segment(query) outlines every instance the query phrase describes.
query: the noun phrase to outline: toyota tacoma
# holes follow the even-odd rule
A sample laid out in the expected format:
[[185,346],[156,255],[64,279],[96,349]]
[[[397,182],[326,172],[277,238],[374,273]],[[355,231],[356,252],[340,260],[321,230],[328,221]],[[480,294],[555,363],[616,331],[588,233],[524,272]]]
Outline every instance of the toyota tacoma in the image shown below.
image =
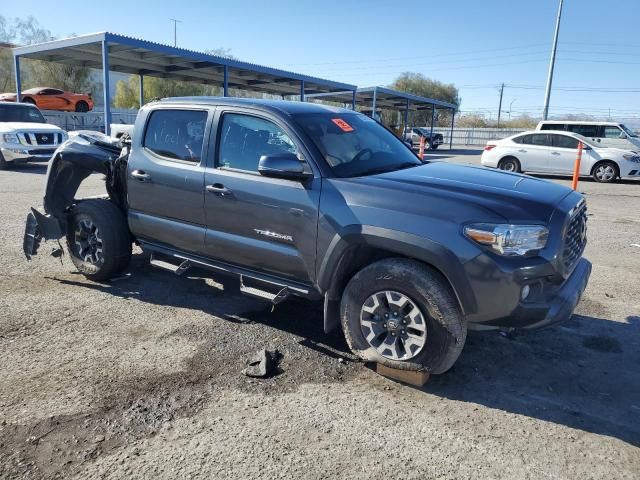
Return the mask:
[[[49,164],[42,212],[32,208],[27,218],[23,249],[30,260],[42,241],[65,239],[72,262],[89,280],[102,281],[119,274],[128,266],[135,241],[154,265],[179,275],[194,267],[238,275],[242,292],[277,304],[291,295],[324,302],[324,327],[327,332],[341,324],[349,346],[359,357],[395,368],[443,373],[453,365],[463,349],[468,329],[535,329],[570,318],[586,286],[592,265],[582,257],[586,242],[586,204],[582,195],[560,185],[522,175],[448,163],[421,161],[404,142],[375,120],[353,111],[307,103],[245,99],[193,97],[167,99],[145,105],[138,115],[130,142],[79,136],[59,148]],[[80,182],[94,172],[105,174],[107,194],[103,198],[75,199]]]

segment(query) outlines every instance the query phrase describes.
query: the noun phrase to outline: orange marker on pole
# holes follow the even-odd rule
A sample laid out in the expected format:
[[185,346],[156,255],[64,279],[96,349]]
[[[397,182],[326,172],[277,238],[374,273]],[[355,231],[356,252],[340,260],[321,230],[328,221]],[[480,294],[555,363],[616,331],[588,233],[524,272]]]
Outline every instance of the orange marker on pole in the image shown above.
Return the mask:
[[579,177],[581,160],[583,149],[583,143],[579,141],[577,152],[577,156],[574,165],[574,169],[572,183],[572,190],[576,191]]
[[421,159],[423,159],[424,155],[425,142],[425,138],[426,137],[422,136],[420,138],[419,150],[418,157]]

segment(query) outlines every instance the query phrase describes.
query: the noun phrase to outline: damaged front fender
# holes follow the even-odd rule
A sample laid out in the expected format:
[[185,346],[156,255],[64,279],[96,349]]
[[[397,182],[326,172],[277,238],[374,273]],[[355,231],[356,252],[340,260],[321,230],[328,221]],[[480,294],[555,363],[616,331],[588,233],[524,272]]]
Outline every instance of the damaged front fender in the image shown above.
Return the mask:
[[67,234],[67,217],[70,210],[77,201],[75,196],[80,185],[92,173],[100,173],[106,175],[106,191],[111,200],[122,209],[126,209],[126,166],[128,159],[130,143],[125,139],[116,140],[103,135],[89,135],[79,134],[66,142],[56,150],[48,165],[43,203],[44,214],[32,207],[26,219],[23,248],[26,257],[29,261],[37,252],[42,240],[58,240]]

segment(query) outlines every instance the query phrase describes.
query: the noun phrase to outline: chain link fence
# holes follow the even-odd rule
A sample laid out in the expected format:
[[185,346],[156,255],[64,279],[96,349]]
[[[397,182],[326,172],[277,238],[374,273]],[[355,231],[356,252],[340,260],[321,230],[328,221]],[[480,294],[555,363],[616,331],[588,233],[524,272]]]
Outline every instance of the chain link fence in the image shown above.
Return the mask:
[[[81,130],[91,130],[104,132],[104,122],[103,117],[104,113],[101,111],[93,111],[84,113],[74,112],[66,112],[46,110],[42,112],[48,123],[58,126],[66,131]],[[126,109],[112,109],[112,119],[111,123],[134,124],[138,111]]]

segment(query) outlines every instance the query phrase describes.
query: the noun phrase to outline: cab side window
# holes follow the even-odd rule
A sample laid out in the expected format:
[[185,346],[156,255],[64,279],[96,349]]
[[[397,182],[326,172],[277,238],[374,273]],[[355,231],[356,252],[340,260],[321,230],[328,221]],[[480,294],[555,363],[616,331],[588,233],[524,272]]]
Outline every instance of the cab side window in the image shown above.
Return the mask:
[[606,138],[617,139],[621,138],[622,132],[618,127],[612,126],[605,126],[604,129],[603,137]]
[[223,115],[220,133],[220,143],[218,157],[218,167],[235,169],[258,173],[258,165],[261,156],[266,155],[289,154],[298,154],[297,149],[294,143],[284,131],[274,123],[265,119],[243,114],[227,113]]
[[174,110],[160,109],[152,112],[147,123],[143,146],[155,154],[169,159],[200,163],[202,156],[204,132],[207,116],[207,111]]

